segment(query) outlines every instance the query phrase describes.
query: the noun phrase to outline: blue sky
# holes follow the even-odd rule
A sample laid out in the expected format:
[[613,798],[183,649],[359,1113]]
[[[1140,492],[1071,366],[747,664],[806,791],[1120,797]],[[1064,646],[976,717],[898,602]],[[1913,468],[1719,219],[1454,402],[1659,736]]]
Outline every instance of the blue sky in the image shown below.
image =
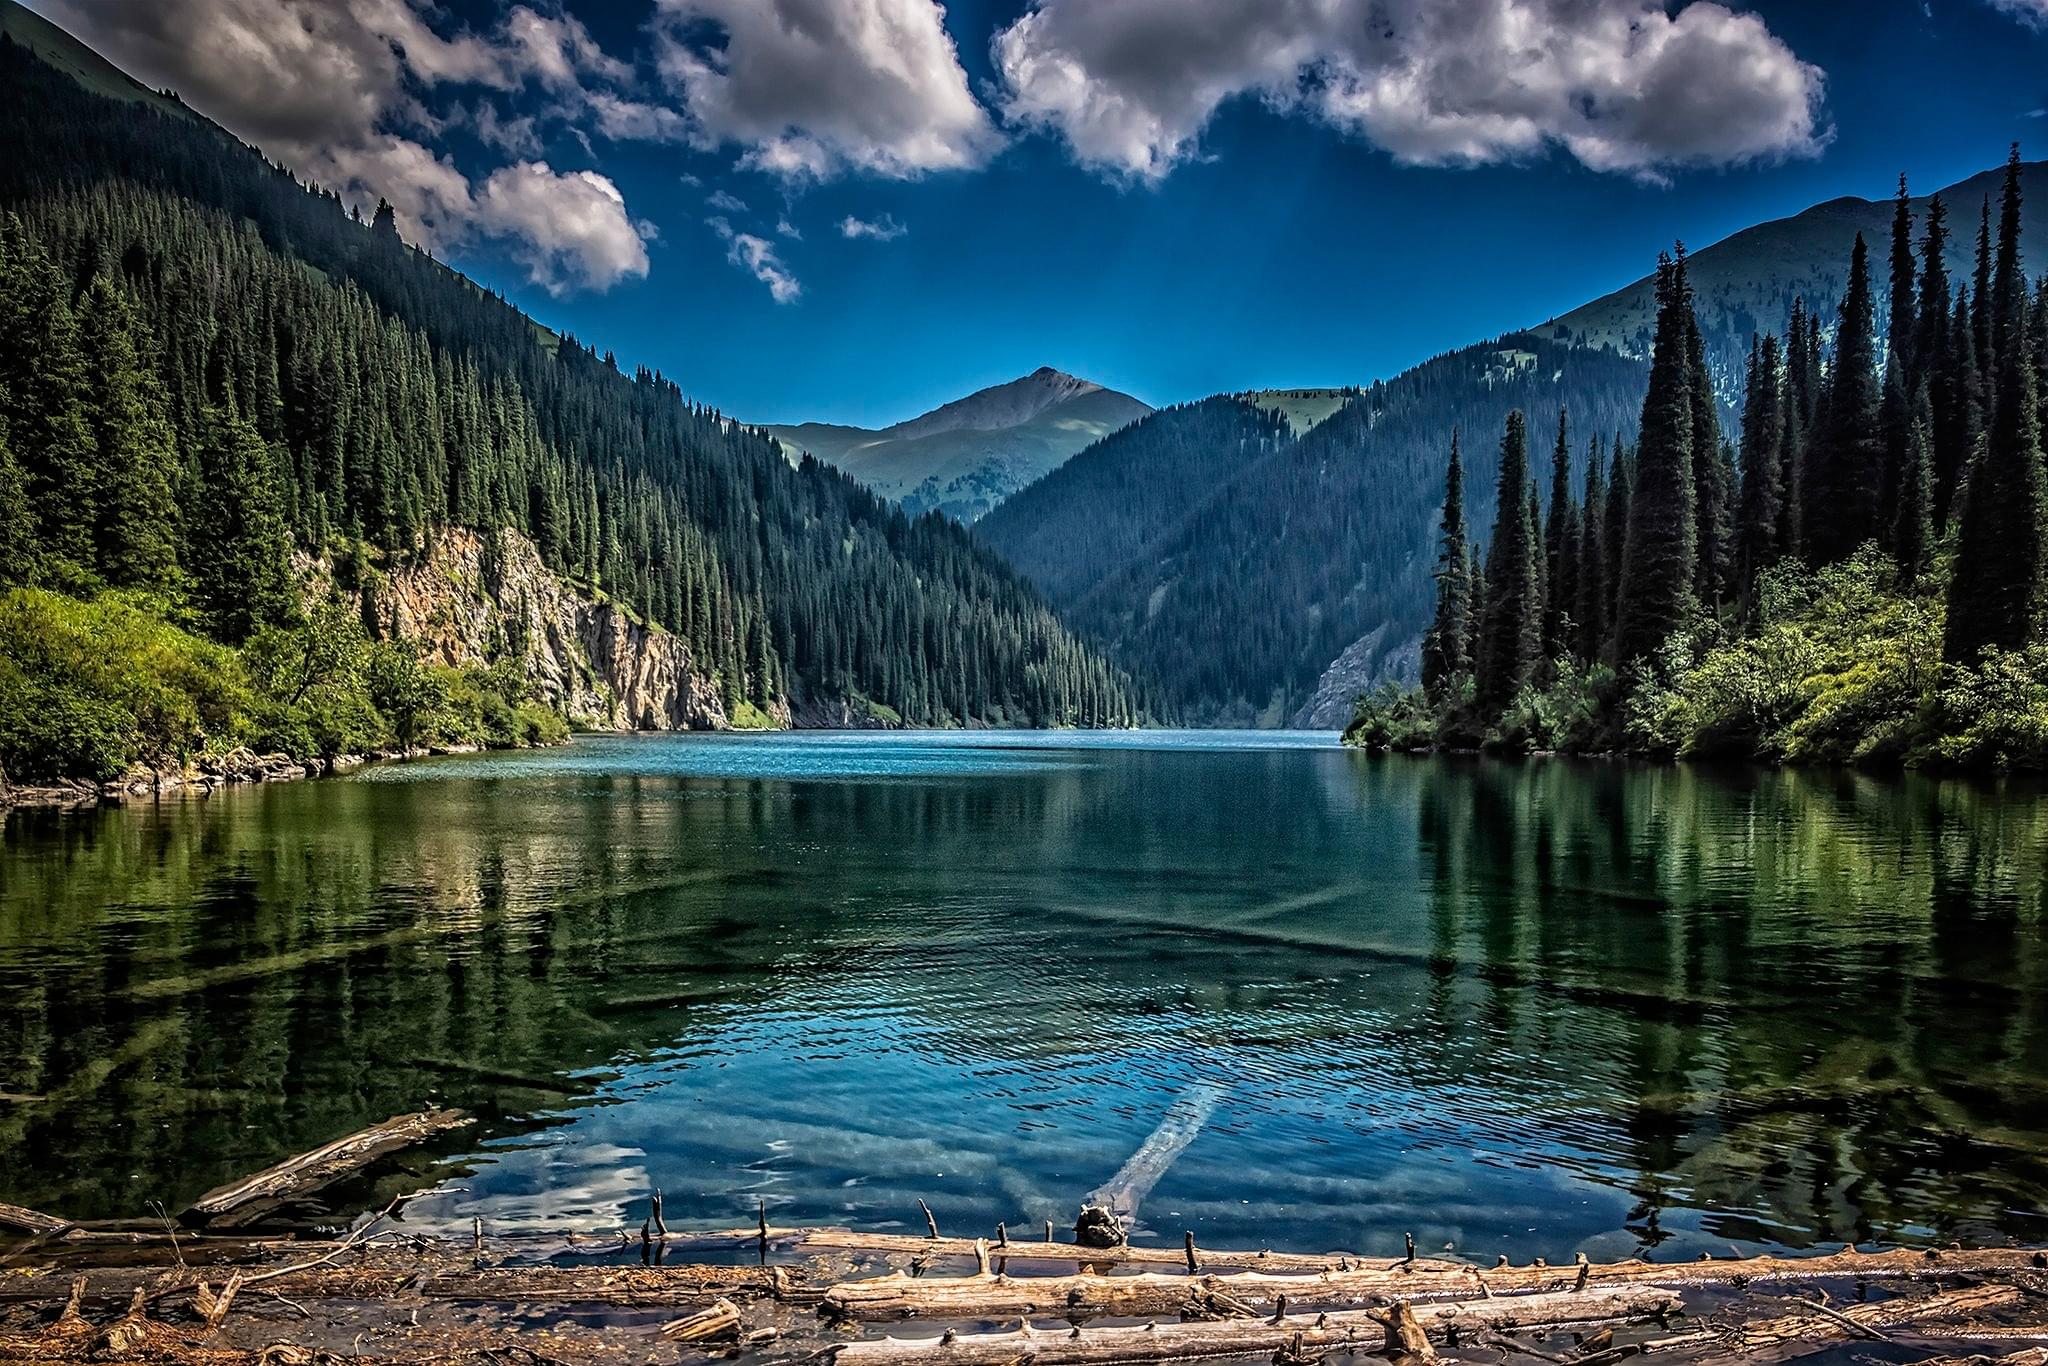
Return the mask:
[[1431,354],[1555,314],[1640,275],[1674,237],[1695,245],[1838,195],[1884,196],[1902,169],[1924,193],[1996,164],[2011,140],[2048,157],[2048,0],[1907,0],[1765,5],[1734,12],[1697,0],[1333,0],[953,0],[569,0],[426,5],[423,0],[30,0],[144,79],[169,86],[267,150],[362,201],[388,194],[412,235],[548,323],[676,378],[690,394],[749,419],[885,423],[1048,363],[1164,404],[1227,389],[1371,382]]

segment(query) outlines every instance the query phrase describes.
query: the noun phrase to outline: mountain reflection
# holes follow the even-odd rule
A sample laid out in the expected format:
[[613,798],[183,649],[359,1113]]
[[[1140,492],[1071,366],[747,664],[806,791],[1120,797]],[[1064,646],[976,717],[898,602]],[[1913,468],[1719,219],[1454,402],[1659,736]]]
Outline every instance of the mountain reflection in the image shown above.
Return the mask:
[[740,1223],[765,1199],[777,1219],[889,1226],[926,1198],[959,1230],[1071,1215],[1190,1087],[1221,1087],[1217,1110],[1140,1210],[1161,1233],[1301,1246],[1455,1245],[1475,1255],[1878,1239],[2048,1237],[2048,945],[2042,938],[2048,805],[2038,792],[1926,780],[1588,763],[1417,760],[1185,741],[1044,747],[879,737],[850,742],[588,741],[561,756],[475,761],[90,814],[15,813],[0,851],[0,1105],[0,1198],[87,1215],[133,1214],[429,1100],[472,1108],[484,1122],[385,1185],[467,1174],[413,1217],[521,1225],[635,1223],[647,1189],[663,1185],[671,1222]]

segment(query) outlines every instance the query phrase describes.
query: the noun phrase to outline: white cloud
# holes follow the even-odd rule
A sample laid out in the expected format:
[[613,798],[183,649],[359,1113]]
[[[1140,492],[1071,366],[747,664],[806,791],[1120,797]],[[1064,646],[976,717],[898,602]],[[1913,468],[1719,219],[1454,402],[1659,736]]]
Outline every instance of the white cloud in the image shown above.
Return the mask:
[[744,148],[743,164],[791,180],[820,180],[851,170],[901,178],[983,165],[1001,141],[985,109],[972,94],[939,5],[932,0],[657,0],[657,64],[692,124],[694,142],[707,148],[731,144]]
[[1037,0],[1035,7],[995,36],[992,45],[1008,120],[1063,136],[1078,162],[1120,179],[1154,182],[1199,153],[1200,136],[1222,103],[1248,95],[1368,139],[1407,164],[1469,165],[1532,155],[1556,145],[1593,169],[1657,178],[1670,169],[1814,154],[1828,137],[1819,123],[1824,74],[1801,60],[1756,17],[1700,0],[1669,13],[1662,0],[1118,0]]
[[556,173],[544,162],[525,162],[495,171],[483,184],[476,197],[477,218],[485,232],[506,238],[515,257],[525,264],[533,281],[556,295],[576,288],[603,289],[624,279],[646,277],[650,266],[644,243],[653,236],[652,229],[629,218],[623,196],[611,180],[592,171]]
[[723,213],[734,214],[743,214],[748,212],[748,204],[726,189],[720,189],[713,192],[706,201],[708,206]]
[[2034,27],[2048,28],[2048,0],[1989,0],[1994,7],[2009,14]]
[[856,240],[865,239],[887,242],[895,240],[907,234],[907,228],[888,215],[878,220],[864,220],[848,214],[839,225],[840,233],[844,238]]
[[[516,4],[490,33],[438,30],[423,0],[158,0],[130,5],[89,0],[45,0],[50,15],[149,84],[173,86],[190,103],[302,173],[365,208],[381,197],[392,204],[408,239],[438,249],[486,238],[501,240],[542,285],[557,293],[572,287],[601,288],[648,272],[643,233],[631,221],[612,181],[592,172],[558,173],[532,159],[499,169],[477,184],[420,140],[441,130],[421,96],[437,86],[469,86],[507,94],[534,85],[570,102],[585,98],[583,82],[627,80],[631,68],[603,52],[579,21]],[[514,157],[536,156],[541,142],[531,116],[507,118],[487,99],[463,117],[486,145]]]
[[775,231],[777,235],[793,241],[799,241],[803,240],[803,234],[790,220],[787,215],[779,218],[775,226]]
[[707,221],[728,246],[728,260],[733,264],[747,270],[758,280],[768,286],[772,299],[779,304],[793,303],[801,296],[802,286],[781,260],[772,243],[756,235],[736,231],[725,218],[715,217]]

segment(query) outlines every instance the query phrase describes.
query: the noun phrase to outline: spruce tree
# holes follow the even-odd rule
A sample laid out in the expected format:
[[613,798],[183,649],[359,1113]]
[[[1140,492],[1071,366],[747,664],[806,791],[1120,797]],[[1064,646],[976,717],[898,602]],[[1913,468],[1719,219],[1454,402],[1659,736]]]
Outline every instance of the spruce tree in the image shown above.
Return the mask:
[[1931,409],[1924,387],[1907,440],[1904,462],[1900,472],[1897,509],[1891,535],[1892,552],[1900,568],[1902,584],[1909,592],[1927,579],[1932,570],[1935,545],[1933,460],[1931,433]]
[[72,574],[90,574],[96,560],[95,536],[101,472],[86,414],[87,376],[67,283],[50,256],[30,239],[12,214],[0,227],[0,395],[6,395],[5,419],[22,468],[41,543],[40,568],[47,573],[65,564]]
[[1916,264],[1912,236],[1913,220],[1906,176],[1901,173],[1895,199],[1889,256],[1889,287],[1886,364],[1888,372],[1897,370],[1908,394],[1917,388],[1920,364],[1914,350],[1918,325]]
[[1757,579],[1779,559],[1783,511],[1782,487],[1784,397],[1780,385],[1781,358],[1776,336],[1753,341],[1747,369],[1741,429],[1740,601],[1745,617],[1754,603]]
[[1978,389],[1980,396],[1979,427],[1989,425],[1990,405],[1997,375],[1994,318],[1991,302],[1993,298],[1993,244],[1991,198],[1987,193],[1982,202],[1971,291],[1972,307],[1972,342],[1978,366]]
[[1469,640],[1471,617],[1467,557],[1468,541],[1463,508],[1463,478],[1459,434],[1453,431],[1440,526],[1439,554],[1434,575],[1437,597],[1434,621],[1424,640],[1421,671],[1423,687],[1432,700],[1441,700],[1450,681],[1471,667]]
[[1580,551],[1577,600],[1574,609],[1577,626],[1578,659],[1585,664],[1598,657],[1607,634],[1608,562],[1605,550],[1606,487],[1602,443],[1597,435],[1589,444],[1584,500],[1580,517]]
[[1626,570],[1628,533],[1632,512],[1636,457],[1625,447],[1618,432],[1613,441],[1602,533],[1602,555],[1604,566],[1603,630],[1599,648],[1607,662],[1618,664],[1619,631],[1623,576]]
[[1630,515],[1616,616],[1616,661],[1625,668],[1656,651],[1694,613],[1697,570],[1696,490],[1693,461],[1689,299],[1679,265],[1668,255],[1660,259],[1657,281],[1658,314],[1630,498]]
[[1933,436],[1936,526],[1941,530],[1952,527],[1960,511],[1960,495],[1980,442],[1983,398],[1975,349],[1972,302],[1965,287],[1956,291],[1955,310],[1941,349],[1930,367],[1930,393],[1934,415]]
[[1686,329],[1686,364],[1692,452],[1691,468],[1695,495],[1694,515],[1697,556],[1694,589],[1697,601],[1711,609],[1719,602],[1726,584],[1733,541],[1728,509],[1732,506],[1728,464],[1722,446],[1717,402],[1708,368],[1682,247],[1677,258],[1677,274],[1684,301],[1682,315]]
[[1883,464],[1873,302],[1867,244],[1859,232],[1853,248],[1849,281],[1842,308],[1825,408],[1809,452],[1806,489],[1807,553],[1816,564],[1831,564],[1847,558],[1863,542],[1878,536]]
[[36,563],[39,553],[38,540],[24,476],[19,463],[14,456],[4,420],[0,420],[0,588],[31,582],[36,578]]
[[1567,412],[1561,409],[1553,454],[1548,512],[1544,530],[1545,576],[1545,609],[1540,659],[1547,663],[1573,651],[1576,622],[1579,563],[1579,514],[1573,500],[1570,474],[1569,425]]
[[176,486],[180,473],[174,434],[163,412],[163,400],[135,345],[133,318],[125,297],[103,276],[96,276],[82,300],[80,337],[87,370],[87,418],[95,440],[102,490],[95,537],[99,569],[110,583],[171,590],[178,582]]
[[197,505],[188,527],[188,552],[193,598],[212,635],[230,643],[242,643],[261,625],[288,620],[295,612],[286,533],[270,452],[250,422],[233,411],[232,402],[206,411],[199,448]]
[[1538,564],[1542,550],[1532,509],[1534,490],[1528,463],[1526,423],[1520,409],[1509,413],[1502,442],[1495,520],[1485,565],[1486,598],[1477,659],[1475,699],[1482,720],[1496,719],[1531,676],[1541,652],[1541,603]]
[[2031,356],[2028,293],[2019,254],[2022,206],[2017,146],[2008,161],[2002,194],[1996,268],[1990,301],[1978,300],[1978,312],[1994,318],[1997,330],[1993,345],[1999,363],[1992,422],[1970,475],[1958,531],[1955,570],[1950,584],[1944,657],[1952,663],[1975,664],[1991,648],[2014,650],[2024,647],[2036,631],[2041,586],[2044,526],[2048,526],[2048,474],[2044,474],[2035,368]]

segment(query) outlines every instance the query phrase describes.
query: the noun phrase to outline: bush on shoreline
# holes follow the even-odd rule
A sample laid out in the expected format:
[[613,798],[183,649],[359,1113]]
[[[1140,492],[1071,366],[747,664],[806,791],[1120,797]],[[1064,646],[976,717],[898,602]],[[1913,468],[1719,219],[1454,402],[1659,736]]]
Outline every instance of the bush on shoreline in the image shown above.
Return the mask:
[[570,733],[564,716],[528,695],[519,661],[457,668],[425,663],[411,641],[370,641],[353,611],[339,599],[321,600],[288,625],[262,626],[239,649],[208,641],[177,624],[174,605],[147,594],[109,593],[82,599],[38,587],[0,591],[0,770],[21,781],[112,780],[140,765],[162,773],[240,746],[287,754],[297,763],[386,749],[463,745],[503,748],[562,743]]

